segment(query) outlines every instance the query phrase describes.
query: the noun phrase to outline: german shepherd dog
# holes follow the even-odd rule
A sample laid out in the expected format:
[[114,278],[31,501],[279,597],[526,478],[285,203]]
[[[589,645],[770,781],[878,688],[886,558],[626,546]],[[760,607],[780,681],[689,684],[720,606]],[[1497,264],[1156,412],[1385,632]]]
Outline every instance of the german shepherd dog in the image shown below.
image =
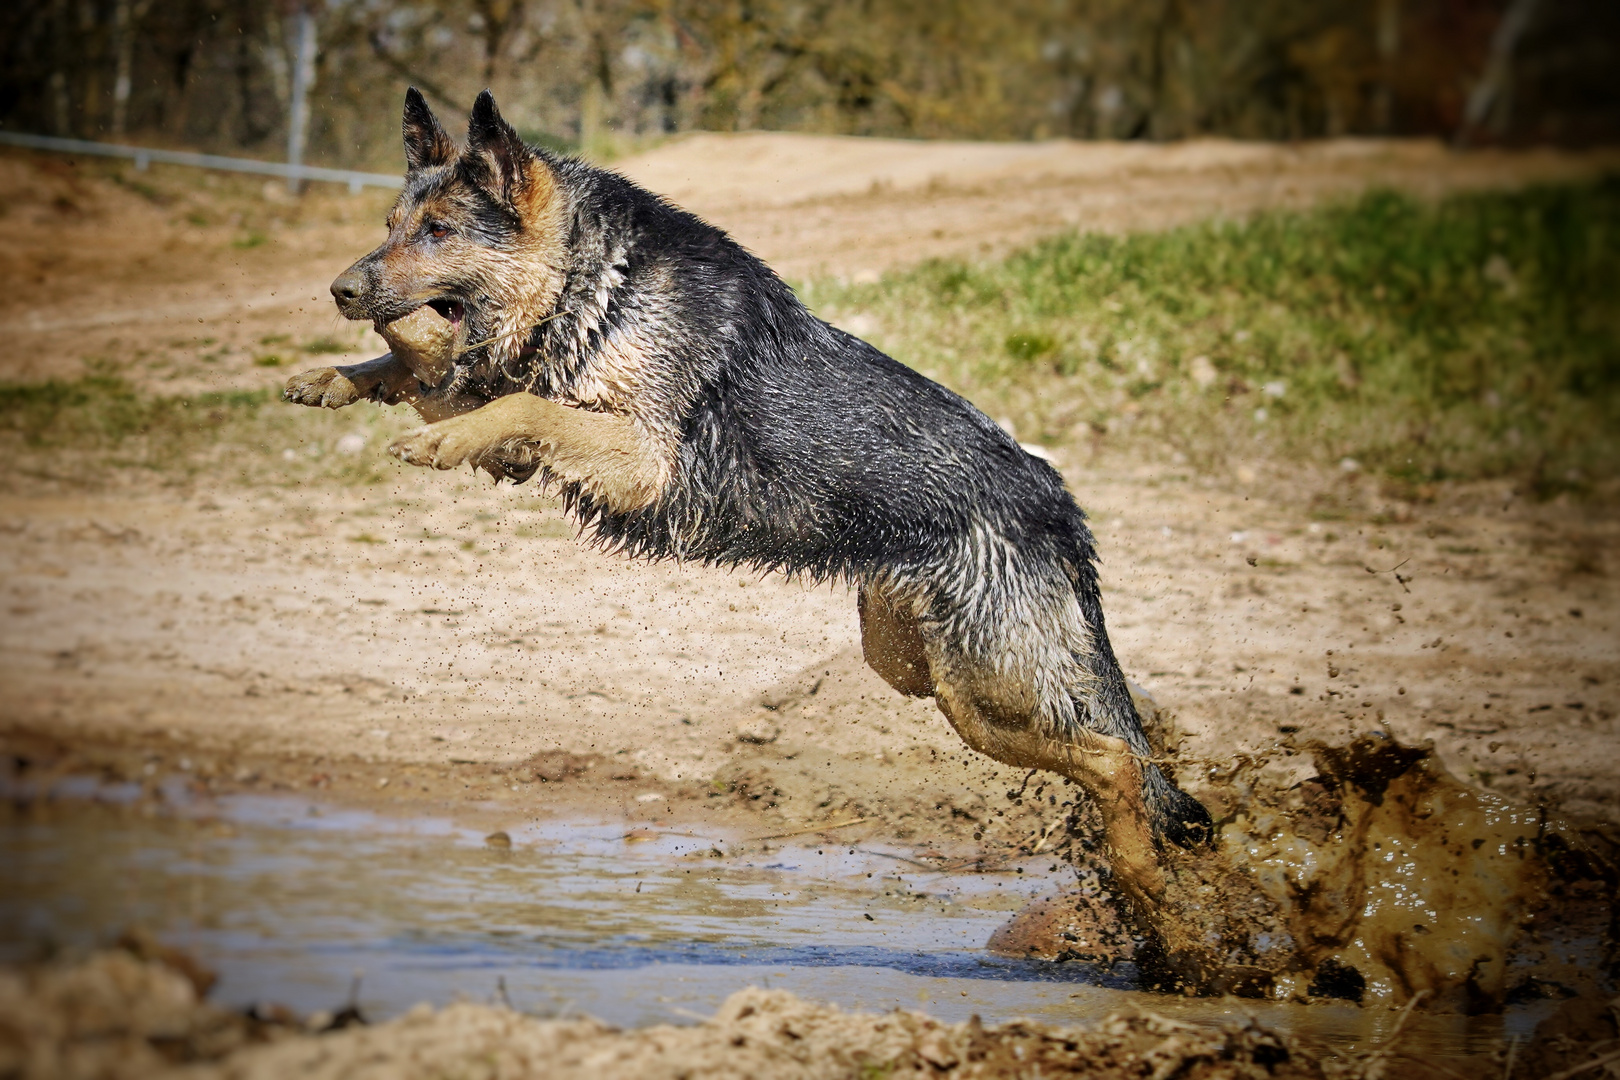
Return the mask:
[[1209,813],[1159,771],[1104,628],[1091,532],[1060,476],[964,399],[810,313],[780,278],[723,232],[613,173],[523,144],[486,90],[473,106],[465,151],[458,148],[414,88],[406,94],[403,134],[409,169],[383,242],[331,285],[341,315],[387,328],[429,310],[455,345],[433,358],[402,349],[367,365],[306,373],[288,384],[289,400],[334,406],[363,397],[416,404],[428,425],[398,438],[389,450],[407,463],[446,469],[468,464],[521,483],[538,472],[601,545],[635,556],[696,561],[847,581],[857,588],[864,658],[899,693],[931,697],[968,746],[1012,766],[1056,771],[1082,784],[1102,807],[1116,872],[1127,871],[1127,890],[1151,900],[1159,841],[1194,847],[1211,834]]

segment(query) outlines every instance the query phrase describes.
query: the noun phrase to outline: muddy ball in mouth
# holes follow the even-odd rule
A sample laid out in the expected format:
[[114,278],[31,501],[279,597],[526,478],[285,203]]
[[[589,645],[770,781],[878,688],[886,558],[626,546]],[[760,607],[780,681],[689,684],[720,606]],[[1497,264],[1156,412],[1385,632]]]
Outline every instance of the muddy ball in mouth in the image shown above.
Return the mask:
[[379,329],[380,333],[388,343],[395,357],[402,363],[426,386],[437,386],[453,365],[459,324],[448,319],[431,303]]

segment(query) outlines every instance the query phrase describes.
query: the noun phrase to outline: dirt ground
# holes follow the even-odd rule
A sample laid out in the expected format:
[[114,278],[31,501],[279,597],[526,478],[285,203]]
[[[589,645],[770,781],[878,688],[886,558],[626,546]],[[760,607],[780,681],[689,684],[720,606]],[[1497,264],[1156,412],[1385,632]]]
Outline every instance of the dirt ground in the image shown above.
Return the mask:
[[[381,484],[255,484],[133,473],[79,478],[41,469],[0,477],[0,586],[4,586],[0,741],[47,771],[94,768],[142,779],[182,770],[207,789],[294,788],[379,806],[453,812],[491,825],[564,812],[639,820],[722,819],[767,833],[838,824],[841,838],[1028,848],[1049,836],[1064,813],[1057,800],[1007,799],[1024,778],[967,752],[928,702],[902,700],[860,663],[854,599],[844,590],[693,567],[631,564],[579,544],[555,503],[528,490],[384,464]],[[1127,671],[1177,720],[1184,784],[1209,794],[1236,757],[1383,727],[1408,744],[1430,741],[1453,774],[1595,825],[1620,825],[1616,549],[1620,528],[1612,494],[1536,503],[1503,481],[1396,492],[1354,470],[1324,476],[1261,460],[1229,477],[1208,477],[1078,445],[1057,450],[1057,463],[1095,523],[1112,641]],[[767,135],[679,140],[618,167],[723,225],[792,278],[829,274],[857,280],[934,255],[986,257],[1060,228],[1136,229],[1332,198],[1381,183],[1427,193],[1587,176],[1616,162],[1600,155],[1454,153],[1427,143],[1342,142],[1290,148],[1212,142],[1173,146],[927,144]],[[0,197],[10,241],[0,256],[0,310],[12,342],[0,362],[6,383],[111,371],[146,389],[184,392],[278,386],[290,371],[382,352],[367,331],[339,322],[325,291],[329,279],[378,240],[386,196],[314,192],[292,203],[275,186],[176,174],[120,175],[17,155],[0,157]],[[382,436],[362,428],[331,446],[262,447],[266,455],[320,453],[381,460]],[[266,356],[324,335],[334,356]]]
[[437,1011],[425,1004],[379,1026],[340,1025],[337,1017],[245,1016],[210,1006],[199,997],[196,967],[176,968],[123,951],[106,951],[78,963],[0,974],[0,1071],[23,1080],[131,1080],[162,1077],[243,1080],[294,1076],[402,1080],[451,1076],[494,1080],[538,1076],[562,1078],[779,1078],[797,1080],[946,1075],[969,1077],[1039,1076],[1237,1078],[1321,1078],[1328,1074],[1315,1052],[1251,1022],[1203,1029],[1150,1013],[1121,1012],[1084,1031],[1024,1022],[945,1024],[920,1013],[854,1014],[802,1000],[791,993],[751,988],[737,992],[702,1023],[622,1031],[588,1018],[536,1018],[505,1008],[462,1002]]
[[[440,1009],[423,1004],[376,1026],[354,1011],[325,1012],[302,1016],[280,1009],[226,1010],[207,1000],[213,974],[190,958],[137,935],[89,956],[0,971],[0,1074],[25,1080],[250,1080],[291,1076],[407,1080],[450,1076],[495,1080],[540,1076],[638,1080],[777,1077],[793,1080],[868,1080],[872,1077],[1086,1077],[1095,1080],[1155,1077],[1195,1080],[1360,1080],[1461,1075],[1410,1053],[1402,1044],[1403,1013],[1384,1041],[1348,1056],[1304,1038],[1272,1031],[1251,1018],[1214,1026],[1189,1024],[1151,1011],[1124,1008],[1086,1026],[1057,1027],[1021,1020],[987,1026],[976,1017],[952,1025],[918,1012],[851,1013],[783,991],[749,987],[732,994],[713,1015],[686,1025],[621,1030],[587,1017],[529,1015],[505,1005],[459,1002]],[[1504,1047],[1484,1065],[1507,1080],[1563,1080],[1599,1070],[1616,1060],[1620,998],[1566,1001],[1523,1046]]]

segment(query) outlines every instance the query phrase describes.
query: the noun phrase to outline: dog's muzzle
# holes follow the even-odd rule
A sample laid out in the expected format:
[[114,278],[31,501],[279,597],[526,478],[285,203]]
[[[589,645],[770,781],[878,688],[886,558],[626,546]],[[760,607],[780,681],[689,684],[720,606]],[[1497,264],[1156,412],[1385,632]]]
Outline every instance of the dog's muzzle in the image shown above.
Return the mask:
[[331,292],[341,314],[350,319],[362,319],[370,317],[362,310],[363,299],[367,292],[368,282],[365,274],[357,266],[352,266],[337,278],[331,285]]

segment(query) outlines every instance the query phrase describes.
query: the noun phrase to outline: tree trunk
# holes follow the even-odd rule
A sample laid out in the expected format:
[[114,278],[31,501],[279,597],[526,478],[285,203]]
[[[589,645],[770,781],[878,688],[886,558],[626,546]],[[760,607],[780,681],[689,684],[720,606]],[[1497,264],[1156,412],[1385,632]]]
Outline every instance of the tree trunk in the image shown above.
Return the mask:
[[128,106],[132,88],[132,72],[133,50],[137,26],[149,8],[151,0],[117,0],[114,13],[115,33],[115,76],[110,130],[114,138],[120,138],[126,133],[128,122]]
[[[302,165],[306,146],[309,122],[308,94],[313,85],[315,76],[316,30],[314,18],[306,8],[301,6],[292,20],[293,54],[289,117],[287,158],[289,165]],[[303,181],[290,176],[287,182],[289,191],[296,196],[301,190]]]
[[1390,134],[1394,125],[1395,71],[1400,44],[1400,31],[1401,23],[1400,0],[1379,0],[1377,12],[1376,41],[1379,69],[1379,80],[1374,92],[1373,111],[1374,128],[1380,134]]
[[1467,145],[1482,124],[1495,113],[1494,125],[1498,131],[1505,130],[1509,111],[1504,103],[1511,88],[1513,54],[1519,41],[1531,23],[1538,0],[1513,0],[1493,35],[1485,71],[1470,93],[1465,106],[1464,117],[1455,138],[1458,145]]
[[69,49],[68,36],[69,32],[66,0],[53,0],[51,7],[53,61],[50,82],[53,118],[55,134],[64,137],[72,136],[71,103],[66,67]]
[[92,138],[97,134],[103,105],[101,79],[102,73],[101,56],[106,46],[105,37],[98,32],[95,8],[85,2],[78,6],[78,21],[75,52],[80,70],[79,90],[80,130]]

